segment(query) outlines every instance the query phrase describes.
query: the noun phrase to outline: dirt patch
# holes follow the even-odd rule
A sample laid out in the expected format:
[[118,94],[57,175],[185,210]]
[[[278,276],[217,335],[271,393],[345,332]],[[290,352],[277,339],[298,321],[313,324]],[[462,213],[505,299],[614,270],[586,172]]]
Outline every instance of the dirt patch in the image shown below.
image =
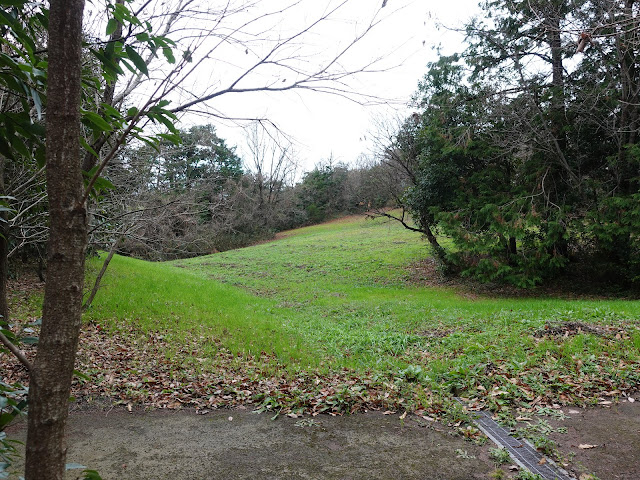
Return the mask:
[[553,427],[566,427],[566,433],[554,433],[549,437],[555,441],[562,456],[569,461],[570,469],[578,478],[585,472],[594,474],[602,480],[636,480],[640,478],[640,395],[635,395],[636,402],[623,401],[608,408],[603,407],[579,408],[566,408],[562,410],[570,417],[563,420],[550,420]]
[[[411,416],[401,419],[399,415],[367,414],[294,418],[281,417],[273,422],[268,415],[257,415],[241,410],[221,410],[199,416],[192,411],[161,411],[128,413],[125,409],[105,412],[97,411],[71,414],[68,437],[69,449],[68,460],[98,470],[105,480],[121,479],[138,480],[165,478],[194,479],[383,479],[400,478],[404,479],[459,480],[487,479],[494,468],[487,456],[489,445],[479,446],[449,433],[442,427]],[[24,438],[24,425],[12,426],[10,432],[14,438]],[[79,473],[70,472],[65,479],[76,479]]]
[[446,328],[436,329],[423,330],[414,332],[415,335],[426,338],[444,338],[450,335],[456,331],[456,329]]
[[533,333],[533,337],[541,338],[546,336],[563,337],[573,336],[585,333],[589,333],[606,338],[621,338],[628,336],[626,332],[618,326],[602,326],[586,324],[582,322],[572,321],[552,325],[548,323],[542,328]]

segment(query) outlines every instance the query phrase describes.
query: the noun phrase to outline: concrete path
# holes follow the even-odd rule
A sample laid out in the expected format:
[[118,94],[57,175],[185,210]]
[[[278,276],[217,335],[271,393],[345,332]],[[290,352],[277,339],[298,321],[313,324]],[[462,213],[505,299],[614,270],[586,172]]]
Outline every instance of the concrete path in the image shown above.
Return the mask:
[[[267,414],[256,415],[242,410],[215,411],[205,415],[197,415],[192,411],[172,411],[132,412],[113,410],[108,412],[75,412],[70,418],[68,460],[98,470],[105,480],[144,480],[173,479],[188,480],[241,479],[363,479],[425,479],[460,480],[487,479],[495,468],[487,456],[489,444],[481,447],[447,433],[443,427],[410,417],[400,420],[399,415],[363,414],[340,417],[323,416],[294,419],[285,417],[272,421]],[[24,424],[10,427],[14,438],[23,436]],[[78,478],[77,471],[66,478]]]
[[[72,413],[69,426],[69,462],[76,462],[99,471],[105,480],[162,480],[271,479],[275,480],[326,479],[489,480],[495,468],[487,456],[491,441],[480,447],[451,434],[452,429],[409,415],[404,420],[398,415],[374,413],[335,417],[325,415],[295,419],[282,417],[272,421],[269,414],[254,414],[247,410],[223,410],[197,416],[193,410],[173,411],[127,411],[122,408],[108,411],[93,410]],[[588,472],[603,480],[640,480],[640,394],[635,402],[622,401],[604,408],[580,408],[564,407],[565,420],[542,417],[556,429],[562,426],[566,433],[554,433],[550,437],[557,442],[559,452],[576,478],[590,478]],[[25,440],[25,421],[6,429],[11,438]],[[79,471],[68,473],[64,480],[79,479]],[[503,466],[506,478],[512,478],[516,473]]]
[[624,401],[603,407],[581,409],[567,407],[562,410],[571,417],[564,420],[550,420],[550,424],[556,427],[566,427],[566,433],[555,433],[550,436],[557,443],[559,452],[570,463],[571,469],[577,478],[586,477],[585,472],[593,474],[603,480],[640,480],[640,394],[637,394],[635,403]]

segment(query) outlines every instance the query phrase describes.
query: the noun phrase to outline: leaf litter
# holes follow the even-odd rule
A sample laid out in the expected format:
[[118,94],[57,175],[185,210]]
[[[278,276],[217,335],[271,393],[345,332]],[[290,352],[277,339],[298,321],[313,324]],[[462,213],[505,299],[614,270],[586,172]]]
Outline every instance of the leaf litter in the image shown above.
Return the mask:
[[[136,407],[169,409],[194,408],[197,413],[205,414],[213,409],[241,407],[283,415],[295,415],[328,413],[333,415],[378,410],[388,414],[407,409],[430,421],[446,416],[448,407],[434,384],[413,384],[408,387],[395,376],[341,370],[325,374],[315,370],[291,373],[275,357],[264,352],[260,355],[234,354],[223,346],[220,340],[201,332],[189,336],[184,340],[173,340],[161,332],[145,332],[134,326],[121,326],[117,332],[104,328],[98,322],[83,325],[75,370],[89,376],[89,380],[75,376],[71,392],[78,405],[100,405],[106,402],[124,405],[129,409]],[[597,404],[607,407],[620,397],[632,399],[640,379],[640,363],[613,358],[606,352],[591,358],[590,370],[585,371],[578,360],[573,368],[565,366],[550,352],[547,361],[514,372],[507,363],[487,365],[465,390],[463,399],[469,411],[488,409],[497,412],[515,407],[522,418],[539,409],[553,409],[565,405]],[[5,381],[29,384],[26,369],[6,354],[0,354],[0,367]],[[24,345],[28,358],[35,355],[35,345]],[[209,351],[203,352],[203,345],[208,345]],[[211,354],[211,345],[215,345],[215,353]]]
[[[331,374],[312,372],[287,373],[274,356],[264,353],[258,357],[230,352],[214,339],[194,335],[178,344],[157,332],[144,333],[129,325],[116,332],[106,330],[99,324],[83,325],[75,369],[88,376],[88,380],[75,376],[72,386],[72,396],[77,400],[77,404],[100,405],[106,401],[126,406],[130,410],[132,406],[166,409],[195,408],[197,413],[204,414],[215,408],[251,407],[257,410],[282,414],[338,414],[372,410],[398,410],[405,402],[398,388],[391,382],[344,370]],[[4,380],[28,385],[27,370],[8,355],[0,354],[0,364]],[[205,358],[201,348],[206,339],[218,346],[216,354]],[[25,346],[26,356],[35,357],[35,347]]]

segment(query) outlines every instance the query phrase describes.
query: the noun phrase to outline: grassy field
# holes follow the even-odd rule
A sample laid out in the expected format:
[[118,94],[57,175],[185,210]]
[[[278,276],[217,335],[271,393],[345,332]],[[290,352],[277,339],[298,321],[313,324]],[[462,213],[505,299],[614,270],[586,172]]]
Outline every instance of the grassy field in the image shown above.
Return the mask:
[[221,349],[230,353],[238,369],[245,362],[267,373],[295,377],[311,373],[321,379],[337,374],[381,382],[416,408],[422,408],[421,399],[435,391],[441,399],[457,395],[497,410],[514,407],[529,408],[557,403],[594,403],[608,401],[637,388],[640,378],[640,302],[617,300],[566,300],[558,298],[489,298],[420,283],[411,266],[429,255],[422,239],[393,223],[354,217],[281,234],[274,242],[199,258],[163,263],[150,263],[122,257],[115,257],[87,319],[116,331],[132,328],[143,334],[160,333],[167,342],[162,353],[170,359],[188,343],[201,368],[214,364]]

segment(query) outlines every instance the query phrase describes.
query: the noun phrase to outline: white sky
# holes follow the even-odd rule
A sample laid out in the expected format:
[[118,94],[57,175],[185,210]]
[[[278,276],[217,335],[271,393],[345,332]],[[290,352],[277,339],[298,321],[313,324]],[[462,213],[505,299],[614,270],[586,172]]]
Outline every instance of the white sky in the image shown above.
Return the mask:
[[[311,170],[315,164],[332,156],[335,161],[354,163],[361,153],[371,151],[370,134],[374,118],[393,117],[395,112],[409,113],[407,106],[427,68],[427,63],[437,59],[436,48],[440,47],[443,55],[462,51],[462,35],[436,26],[438,22],[450,27],[462,27],[465,21],[478,11],[477,0],[388,0],[385,8],[378,10],[383,0],[349,0],[345,7],[340,9],[337,16],[313,29],[296,48],[285,53],[304,58],[307,70],[327,58],[332,58],[360,32],[377,12],[383,20],[362,39],[341,62],[347,71],[377,58],[384,57],[380,65],[385,71],[359,75],[349,80],[349,87],[358,93],[390,100],[386,105],[364,106],[334,95],[297,90],[287,92],[230,94],[215,98],[209,105],[212,109],[230,117],[243,118],[268,118],[293,140],[301,170]],[[228,81],[263,55],[268,46],[250,42],[245,54],[245,42],[240,51],[230,48],[217,51],[208,68],[200,69],[191,85],[183,90],[178,103],[190,100],[189,92],[213,91],[228,85]],[[341,0],[303,0],[300,6],[273,20],[267,27],[270,34],[282,35],[283,39],[307,25],[328,7],[338,5]],[[236,145],[240,154],[244,153],[244,131],[230,122],[221,122],[211,117],[200,117],[190,114],[182,117],[181,129],[194,124],[213,123],[221,136],[231,145]],[[286,73],[266,67],[252,77],[258,83],[287,84]],[[242,21],[260,14],[261,10],[290,4],[290,0],[263,0],[239,16]],[[257,85],[254,80],[245,86]]]
[[[451,0],[447,2],[428,0],[388,0],[386,7],[379,12],[386,18],[359,42],[358,48],[344,62],[355,64],[385,55],[383,65],[397,67],[385,72],[363,74],[349,81],[350,86],[359,93],[396,100],[388,105],[363,106],[337,96],[297,90],[288,92],[227,95],[214,100],[211,104],[214,108],[234,117],[267,118],[293,139],[302,171],[311,170],[315,164],[332,156],[334,160],[353,164],[360,154],[371,149],[368,133],[372,128],[373,117],[392,117],[395,111],[409,112],[406,107],[420,79],[426,72],[426,64],[437,59],[436,48],[440,47],[445,55],[462,49],[462,35],[435,26],[439,22],[451,27],[461,27],[468,18],[477,12],[477,0]],[[346,42],[367,22],[382,0],[352,0],[350,6],[333,21],[322,25],[316,34],[317,43],[314,55],[325,52],[329,55]],[[211,119],[188,117],[183,118],[182,128],[192,124],[213,122],[222,137],[231,145],[237,145],[239,153],[243,154],[244,132],[240,128]],[[284,32],[294,31],[316,14],[307,6],[302,19],[300,14],[288,15],[278,25]],[[326,0],[306,4],[323,8],[332,1]]]

